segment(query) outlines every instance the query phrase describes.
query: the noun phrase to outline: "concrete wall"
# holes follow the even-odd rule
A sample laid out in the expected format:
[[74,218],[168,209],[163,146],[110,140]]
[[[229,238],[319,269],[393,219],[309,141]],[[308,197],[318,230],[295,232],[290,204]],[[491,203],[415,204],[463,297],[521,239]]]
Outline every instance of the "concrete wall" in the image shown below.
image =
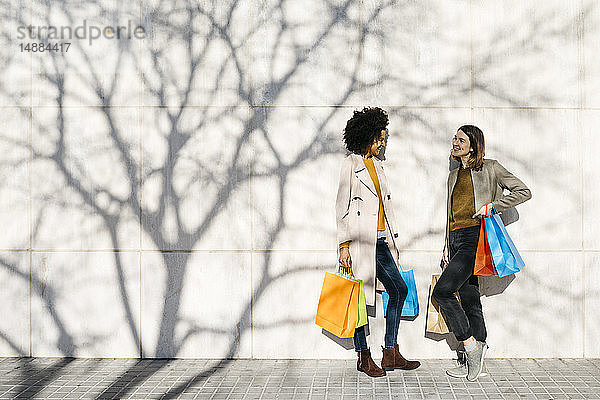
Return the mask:
[[[499,160],[532,188],[533,200],[519,207],[521,220],[508,229],[528,265],[501,295],[483,298],[492,357],[599,357],[600,215],[599,166],[600,74],[600,10],[594,1],[339,1],[157,1],[122,2],[110,0],[51,2],[16,0],[1,6],[0,163],[0,356],[351,358],[355,355],[325,337],[313,322],[323,274],[336,265],[334,203],[340,161],[344,155],[340,133],[354,108],[379,104],[391,113],[386,166],[396,200],[395,211],[401,231],[401,264],[415,269],[423,313],[413,322],[401,323],[400,344],[406,356],[423,358],[451,357],[447,344],[423,338],[429,276],[438,270],[443,237],[445,188],[450,140],[459,125],[473,122],[486,132],[487,156]],[[36,41],[17,38],[18,26],[79,26],[85,20],[93,26],[143,25],[145,39],[74,39],[68,52],[21,53],[18,45]],[[368,339],[377,357],[383,337],[382,317],[371,321],[373,334]]]

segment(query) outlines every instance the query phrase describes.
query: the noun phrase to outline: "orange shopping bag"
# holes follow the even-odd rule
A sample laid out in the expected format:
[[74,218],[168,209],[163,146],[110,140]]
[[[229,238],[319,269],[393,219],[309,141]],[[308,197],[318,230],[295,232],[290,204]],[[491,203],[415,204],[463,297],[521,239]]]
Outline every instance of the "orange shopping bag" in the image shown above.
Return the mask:
[[349,338],[354,336],[358,315],[358,305],[359,283],[351,279],[340,275],[326,272],[320,296],[315,323],[319,326],[333,334],[341,338]]
[[474,275],[498,275],[494,267],[490,248],[488,243],[484,220],[482,218],[479,237],[474,268]]

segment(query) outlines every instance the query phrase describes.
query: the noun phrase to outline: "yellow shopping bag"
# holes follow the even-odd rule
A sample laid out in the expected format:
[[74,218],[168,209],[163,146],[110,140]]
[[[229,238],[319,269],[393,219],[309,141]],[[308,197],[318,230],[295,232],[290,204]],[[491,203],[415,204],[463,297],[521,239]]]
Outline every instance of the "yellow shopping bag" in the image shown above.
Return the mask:
[[326,272],[320,296],[315,323],[319,326],[333,334],[341,338],[353,338],[357,322],[358,312],[359,283],[351,279],[340,275]]
[[357,319],[356,328],[366,325],[368,322],[368,318],[366,306],[366,301],[365,297],[363,281],[358,279],[355,280],[358,281],[359,285],[358,308],[358,315]]

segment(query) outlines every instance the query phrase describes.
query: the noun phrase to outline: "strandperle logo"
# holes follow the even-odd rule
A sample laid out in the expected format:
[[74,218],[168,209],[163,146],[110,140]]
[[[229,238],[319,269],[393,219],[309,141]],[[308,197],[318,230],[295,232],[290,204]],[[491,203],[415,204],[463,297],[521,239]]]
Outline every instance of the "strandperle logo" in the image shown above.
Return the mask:
[[91,46],[95,40],[103,38],[106,39],[143,39],[147,36],[144,27],[138,24],[134,24],[131,20],[128,20],[126,25],[110,26],[100,26],[83,20],[81,24],[74,26],[32,25],[17,27],[18,34],[16,38],[20,39],[49,41],[56,40],[87,39]]

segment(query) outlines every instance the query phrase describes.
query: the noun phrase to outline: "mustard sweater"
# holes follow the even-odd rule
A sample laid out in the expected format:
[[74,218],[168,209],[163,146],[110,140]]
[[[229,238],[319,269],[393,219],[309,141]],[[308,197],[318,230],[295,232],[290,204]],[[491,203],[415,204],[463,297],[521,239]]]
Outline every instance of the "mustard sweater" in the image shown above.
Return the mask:
[[449,218],[449,230],[452,231],[463,228],[480,225],[480,220],[471,217],[475,214],[475,203],[473,183],[470,169],[465,169],[460,167],[456,183],[453,190],[451,201],[451,212]]

